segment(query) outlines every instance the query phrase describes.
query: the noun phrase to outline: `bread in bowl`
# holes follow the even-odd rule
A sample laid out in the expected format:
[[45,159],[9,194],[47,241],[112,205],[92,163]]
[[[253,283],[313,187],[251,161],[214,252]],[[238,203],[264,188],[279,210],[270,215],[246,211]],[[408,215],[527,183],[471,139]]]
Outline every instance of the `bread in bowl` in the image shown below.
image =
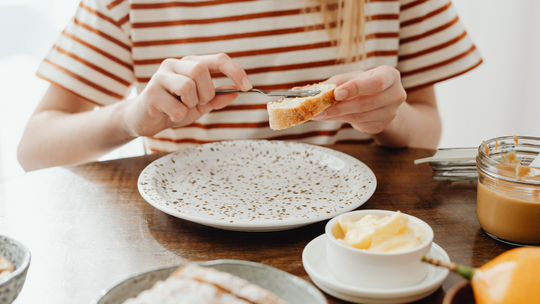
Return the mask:
[[188,264],[188,265],[180,267],[165,280],[156,282],[151,288],[140,293],[137,297],[131,298],[123,302],[123,304],[164,304],[168,303],[205,304],[289,304],[287,301],[283,300],[269,290],[226,272],[220,271],[210,267],[205,267],[194,264]]

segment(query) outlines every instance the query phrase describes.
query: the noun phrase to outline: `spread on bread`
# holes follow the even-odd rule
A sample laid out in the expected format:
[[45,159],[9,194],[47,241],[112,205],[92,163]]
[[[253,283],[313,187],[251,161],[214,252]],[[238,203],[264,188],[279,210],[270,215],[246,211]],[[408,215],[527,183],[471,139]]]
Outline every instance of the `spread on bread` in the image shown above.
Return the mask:
[[281,299],[273,293],[259,286],[226,272],[219,271],[213,268],[205,267],[194,264],[189,264],[178,269],[165,280],[156,282],[153,287],[140,293],[137,297],[126,300],[122,304],[151,304],[172,303],[231,304],[288,304],[288,302]]
[[315,116],[323,111],[330,106],[336,104],[337,102],[334,97],[334,90],[337,86],[334,84],[326,84],[320,83],[309,86],[309,89],[320,90],[321,92],[317,95],[305,97],[292,97],[283,98],[267,104],[267,108],[269,116],[270,127],[275,130],[285,129],[305,122],[311,119]]
[[1,281],[9,275],[15,270],[14,267],[14,266],[11,262],[11,261],[1,254],[0,255],[0,281]]

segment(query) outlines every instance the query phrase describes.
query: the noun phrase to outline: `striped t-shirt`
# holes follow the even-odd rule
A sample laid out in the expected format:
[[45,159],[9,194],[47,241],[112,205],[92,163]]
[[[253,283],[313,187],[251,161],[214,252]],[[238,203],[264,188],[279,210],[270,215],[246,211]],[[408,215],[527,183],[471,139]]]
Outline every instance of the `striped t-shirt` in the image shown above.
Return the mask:
[[[63,32],[37,72],[38,76],[100,106],[110,105],[124,98],[133,84],[141,92],[164,59],[225,52],[244,68],[254,87],[261,89],[284,89],[319,82],[338,74],[385,65],[395,66],[401,73],[403,87],[408,90],[414,90],[464,73],[479,65],[482,61],[478,52],[469,38],[449,0],[371,0],[366,4],[365,43],[366,61],[350,63],[337,62],[337,49],[329,38],[316,2],[298,0],[83,0],[75,16]],[[312,121],[278,132],[269,128],[266,105],[271,99],[255,93],[240,94],[235,101],[225,108],[211,112],[189,126],[165,130],[144,140],[148,152],[172,151],[199,144],[222,140],[249,139],[291,140],[315,144],[331,144],[344,141],[369,142],[370,136],[355,130],[347,123]],[[233,83],[225,75],[213,75],[215,87]],[[311,8],[311,13],[303,13],[304,6]]]

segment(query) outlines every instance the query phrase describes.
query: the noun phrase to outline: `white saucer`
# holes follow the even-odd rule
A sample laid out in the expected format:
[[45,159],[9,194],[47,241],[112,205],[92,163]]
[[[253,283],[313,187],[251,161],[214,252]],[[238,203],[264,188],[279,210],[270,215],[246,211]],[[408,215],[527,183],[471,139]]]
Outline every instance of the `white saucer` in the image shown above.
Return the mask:
[[[426,278],[422,281],[414,286],[388,289],[365,288],[348,285],[339,281],[330,274],[326,259],[326,237],[324,234],[312,240],[305,248],[302,257],[304,267],[313,282],[323,291],[337,298],[354,303],[375,303],[379,304],[402,303],[406,303],[418,300],[426,297],[437,290],[448,275],[449,270],[445,268],[430,265]],[[450,262],[449,256],[441,247],[433,242],[431,248],[427,255],[443,261]]]

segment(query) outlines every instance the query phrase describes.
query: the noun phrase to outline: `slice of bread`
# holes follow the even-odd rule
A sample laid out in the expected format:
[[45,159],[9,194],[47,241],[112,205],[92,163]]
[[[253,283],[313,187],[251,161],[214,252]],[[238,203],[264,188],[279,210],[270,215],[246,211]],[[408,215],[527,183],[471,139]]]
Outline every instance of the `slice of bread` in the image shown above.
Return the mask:
[[252,304],[231,294],[213,285],[195,280],[188,280],[170,277],[165,280],[156,282],[150,289],[142,291],[137,297],[127,299],[121,304],[167,304],[171,303],[180,304]]
[[306,97],[299,97],[283,98],[267,104],[267,108],[269,116],[270,127],[274,130],[279,130],[288,128],[306,122],[330,106],[331,106],[339,102],[334,99],[334,90],[337,86],[334,84],[326,84],[321,83],[308,86],[310,89],[322,91],[317,95]]
[[171,275],[171,277],[191,280],[195,280],[211,284],[239,298],[255,304],[288,304],[288,302],[281,299],[276,295],[268,290],[257,285],[253,284],[246,280],[235,276],[229,273],[216,270],[216,269],[199,266],[195,264],[191,264],[180,268]]
[[137,297],[128,299],[122,304],[165,304],[169,303],[182,304],[184,303],[189,304],[290,304],[268,290],[243,279],[226,272],[219,271],[213,268],[200,266],[195,264],[189,264],[179,268],[164,281],[158,281],[151,288],[140,293]]

